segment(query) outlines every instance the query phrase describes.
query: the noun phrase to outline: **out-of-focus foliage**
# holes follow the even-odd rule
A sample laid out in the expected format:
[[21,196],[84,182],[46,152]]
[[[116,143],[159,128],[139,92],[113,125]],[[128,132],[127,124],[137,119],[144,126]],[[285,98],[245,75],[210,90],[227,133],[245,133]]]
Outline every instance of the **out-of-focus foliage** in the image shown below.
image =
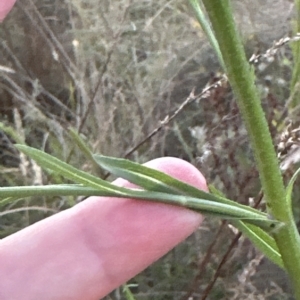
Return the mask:
[[[18,153],[12,144],[17,140],[43,150],[78,167],[103,177],[103,172],[86,163],[85,158],[75,146],[67,131],[69,126],[78,129],[94,153],[122,157],[157,127],[166,116],[172,114],[195,88],[195,93],[200,92],[206,85],[218,79],[219,66],[189,6],[187,1],[144,1],[132,0],[110,1],[74,1],[22,0],[0,27],[0,116],[1,126],[0,155],[1,170],[0,181],[2,185],[60,183],[62,178],[45,173],[31,161]],[[206,99],[190,104],[166,127],[131,154],[129,158],[141,162],[160,156],[171,155],[186,159],[199,167],[209,181],[229,197],[243,203],[250,203],[257,197],[260,188],[246,134],[229,86],[223,85],[214,90]],[[232,226],[210,219],[192,236],[155,264],[130,281],[135,284],[130,289],[136,299],[200,299],[236,233]],[[291,299],[285,275],[269,262],[243,238],[239,238],[207,299]],[[293,3],[287,0],[234,0],[233,5],[249,58],[254,53],[262,52],[271,47],[273,40],[290,34]],[[290,49],[286,45],[276,56],[260,61],[255,67],[262,99],[274,141],[278,140],[288,121],[298,119],[299,109],[288,110],[289,83],[293,61]],[[76,203],[79,199],[61,197],[49,199],[23,199],[13,205],[0,207],[8,213],[0,219],[0,236],[5,236]],[[110,294],[106,299],[125,299],[121,288]],[[29,206],[39,206],[41,210],[29,211]],[[295,189],[296,205],[300,191]],[[207,262],[203,260],[207,252],[210,256]],[[296,208],[295,212],[299,219],[300,212]],[[292,170],[286,172],[287,180]]]

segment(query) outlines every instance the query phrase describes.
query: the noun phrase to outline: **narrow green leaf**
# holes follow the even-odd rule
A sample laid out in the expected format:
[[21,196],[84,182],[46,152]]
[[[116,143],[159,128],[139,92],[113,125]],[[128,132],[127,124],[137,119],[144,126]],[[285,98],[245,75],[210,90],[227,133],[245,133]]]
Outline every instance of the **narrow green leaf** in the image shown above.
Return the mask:
[[284,269],[285,269],[284,264],[275,241],[273,237],[271,236],[266,232],[260,228],[251,224],[246,224],[242,221],[233,221],[232,224],[239,230],[247,237],[248,237],[255,246],[269,259],[280,267]]
[[[205,199],[228,205],[226,208],[247,210],[249,212],[263,216],[268,219],[267,215],[252,208],[235,202],[225,198],[217,194],[209,194],[185,183],[180,181],[161,172],[124,159],[112,158],[99,155],[94,155],[95,160],[104,168],[116,175],[124,178],[146,189],[146,190],[155,191],[171,194],[181,194],[193,197]],[[218,211],[206,210],[204,207],[198,208],[198,211],[226,219],[234,219],[239,217],[228,214],[228,210],[226,213],[222,212],[222,207],[220,206]],[[265,224],[265,218],[261,225],[261,221],[255,221],[257,226],[261,227],[268,231],[272,231],[271,227],[278,228],[279,223],[269,219]],[[245,216],[239,218],[249,222]],[[190,207],[188,208],[195,209],[194,207]],[[190,205],[194,205],[191,201]],[[254,224],[251,220],[250,223]]]
[[[48,168],[75,182],[95,189],[95,195],[99,195],[132,198],[183,206],[205,214],[211,214],[220,217],[230,219],[241,219],[258,226],[268,231],[272,230],[280,225],[281,223],[268,219],[268,215],[243,205],[238,205],[234,202],[226,199],[222,203],[210,201],[201,197],[192,197],[184,195],[174,195],[175,190],[171,187],[173,193],[166,193],[151,191],[143,191],[136,189],[129,189],[118,187],[87,173],[79,170],[39,150],[22,145],[18,145],[19,149],[32,158],[45,168]],[[149,186],[153,189],[158,186],[162,187],[166,190],[167,186],[163,182],[161,186],[155,177],[153,185],[153,179],[149,181],[149,176],[144,176],[143,181],[138,183],[143,187],[143,182],[146,182],[145,186]],[[128,167],[132,169],[132,166],[144,169],[145,167],[130,162],[126,160],[107,159],[111,162],[121,162],[124,168]],[[174,179],[160,172],[156,175],[162,176],[168,182],[172,184],[177,182],[185,187],[190,187],[190,186]],[[133,172],[122,171],[123,177],[127,175],[132,176],[140,181],[141,177]],[[201,195],[212,197],[210,194],[201,192]],[[196,194],[195,191],[202,192],[192,187],[192,193]],[[2,192],[2,197],[9,197],[9,195]],[[156,171],[152,169],[146,168],[147,171]],[[38,187],[35,187],[37,192],[40,192]],[[85,188],[77,185],[77,188]],[[65,185],[63,188],[68,189]],[[116,170],[120,170],[119,166]],[[0,189],[0,197],[1,195],[1,187]]]
[[298,168],[298,170],[294,173],[287,186],[286,191],[286,196],[287,202],[291,209],[292,209],[292,197],[293,187],[296,180],[300,172],[300,168]]
[[6,187],[0,187],[0,197],[25,197],[41,195],[46,196],[64,195],[62,196],[72,195],[77,196],[81,195],[88,196],[103,196],[129,198],[152,201],[180,206],[194,210],[194,211],[226,219],[237,220],[242,220],[260,227],[267,231],[272,231],[281,224],[269,219],[267,215],[256,211],[250,213],[247,209],[234,207],[230,205],[182,195],[175,195],[156,192],[152,192],[140,190],[135,190],[122,188],[122,193],[118,189],[114,190],[115,186],[113,186],[109,189],[93,188],[75,184],[71,185],[63,184],[58,185],[38,186]]
[[250,207],[238,203],[216,194],[207,193],[192,186],[176,179],[164,173],[125,159],[114,158],[100,155],[94,155],[95,160],[104,168],[117,176],[124,178],[133,183],[147,190],[172,194],[180,194],[198,198],[205,199],[230,205],[239,208],[245,209],[251,212],[264,214]]
[[[6,197],[2,197],[5,199],[0,199],[0,207],[4,206],[10,203],[14,202],[19,199],[19,197],[15,197],[15,195],[13,194],[11,195]],[[1,196],[0,198],[2,198]]]
[[242,205],[238,207],[231,204],[223,203],[216,202],[204,199],[198,198],[182,195],[176,195],[157,192],[153,192],[134,190],[128,190],[128,193],[131,193],[130,197],[137,199],[144,199],[162,203],[170,204],[180,206],[191,209],[197,212],[231,220],[242,220],[246,222],[257,226],[263,229],[268,232],[272,232],[283,226],[282,223],[275,220],[269,219],[268,215],[257,210],[249,211],[247,206]]
[[[256,226],[249,224],[244,223],[246,222],[240,221],[231,221],[234,227],[235,227],[245,235],[263,254],[280,267],[284,269],[284,265],[276,243],[274,239],[271,235],[260,228]],[[209,184],[209,189],[211,193],[218,195],[223,196],[222,192],[217,189],[213,186]]]
[[199,3],[199,0],[189,0],[190,4],[192,7],[195,13],[197,19],[203,31],[207,37],[210,43],[210,44],[216,53],[219,60],[223,68],[224,71],[225,69],[225,65],[223,59],[218,42],[212,29],[210,25],[209,21]]
[[71,128],[69,130],[69,134],[72,139],[81,151],[86,158],[87,160],[91,162],[96,173],[98,176],[103,178],[105,176],[104,171],[95,160],[92,153],[89,148],[88,146],[77,131],[75,129]]
[[214,186],[211,184],[208,185],[210,193],[212,193],[214,195],[221,196],[219,197],[225,198],[224,194]]
[[127,285],[127,284],[123,286],[123,292],[125,296],[126,299],[129,300],[135,300],[134,296],[133,296],[132,292],[131,292],[129,287],[133,285]]
[[12,202],[16,199],[35,196],[97,196],[110,196],[121,197],[121,195],[117,192],[113,190],[109,190],[105,189],[87,187],[79,184],[55,184],[57,185],[35,186],[29,186],[7,187],[0,187],[0,198],[5,198],[0,200],[0,206],[7,203]]
[[0,122],[0,130],[4,131],[7,134],[13,138],[17,143],[21,144],[25,143],[24,142],[20,136],[20,135],[14,128],[10,126],[6,126],[4,123]]
[[182,194],[183,187],[187,189],[188,185],[184,183],[179,187],[174,183],[174,178],[171,177],[159,171],[146,167],[134,162],[124,159],[110,157],[99,155],[94,155],[94,158],[97,163],[108,171],[115,175],[126,179],[131,182],[140,186],[149,191],[154,191],[173,194]]
[[[121,194],[123,189],[119,187],[113,185],[95,176],[89,174],[83,171],[79,170],[64,162],[48,154],[37,149],[32,148],[24,145],[15,145],[18,149],[33,159],[44,168],[48,168],[64,177],[73,181],[77,183],[83,184],[83,185],[100,189],[105,190],[109,192],[116,192],[117,189]],[[123,195],[124,196],[128,195],[125,192]]]
[[[284,265],[276,243],[273,237],[269,234],[260,228],[256,226],[250,224],[246,224],[242,221],[232,221],[233,226],[243,233],[263,254],[280,267],[284,269]],[[211,193],[218,195],[223,196],[222,192],[217,189],[213,186],[209,184],[209,189]]]
[[205,212],[209,214],[213,214],[227,218],[231,218],[246,219],[264,222],[268,224],[274,224],[273,220],[269,220],[266,214],[258,212],[250,212],[243,208],[237,208],[230,205],[192,197],[181,195],[174,195],[157,192],[153,192],[122,188],[122,194],[117,190],[113,190],[114,186],[110,189],[106,189],[86,187],[82,185],[74,184],[60,184],[58,185],[36,186],[4,187],[0,187],[0,197],[7,198],[12,196],[17,197],[24,197],[40,195],[47,195],[51,196],[60,195],[91,195],[123,197],[126,192],[126,197],[137,199],[151,200],[151,201],[182,206],[188,208],[201,212]]
[[83,140],[79,134],[75,129],[71,128],[70,128],[68,132],[73,140],[88,160],[94,161],[93,156],[89,148]]

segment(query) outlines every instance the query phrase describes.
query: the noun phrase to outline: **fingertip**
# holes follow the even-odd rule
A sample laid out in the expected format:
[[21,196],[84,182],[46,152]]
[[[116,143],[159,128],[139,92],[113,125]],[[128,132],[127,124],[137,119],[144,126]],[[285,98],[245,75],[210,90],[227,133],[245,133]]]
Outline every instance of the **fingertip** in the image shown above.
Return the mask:
[[14,5],[16,1],[17,0],[7,0],[5,1],[0,1],[0,21],[1,23],[10,11]]
[[[206,180],[202,173],[194,166],[190,163],[181,159],[174,157],[162,157],[151,160],[143,165],[157,170],[158,170],[167,174],[177,179],[195,187],[204,191],[208,191],[208,188]],[[119,178],[113,182],[117,185],[123,186],[124,184],[129,187],[135,186],[126,180]]]
[[205,191],[208,191],[206,180],[202,173],[194,166],[188,162],[184,160],[178,158],[172,157],[160,157],[162,158],[157,158],[150,161],[143,165],[162,171],[175,178],[191,185]]

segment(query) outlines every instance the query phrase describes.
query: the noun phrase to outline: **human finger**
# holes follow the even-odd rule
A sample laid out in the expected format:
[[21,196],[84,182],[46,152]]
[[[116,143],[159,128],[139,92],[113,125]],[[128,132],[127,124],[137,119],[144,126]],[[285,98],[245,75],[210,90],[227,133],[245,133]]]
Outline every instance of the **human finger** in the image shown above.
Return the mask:
[[0,22],[2,22],[6,16],[10,11],[14,5],[16,1],[17,0],[3,0],[5,1],[0,1]]
[[[202,216],[186,209],[169,205],[135,200],[104,197],[92,197],[70,209],[48,218],[4,239],[0,243],[0,299],[85,299],[90,300],[102,297],[144,269],[183,240],[197,228],[202,220]],[[175,158],[161,158],[147,163],[149,167],[156,168],[197,187],[203,189],[207,189],[205,180],[198,170],[188,163]],[[122,186],[131,186],[127,181],[118,179],[115,183]]]

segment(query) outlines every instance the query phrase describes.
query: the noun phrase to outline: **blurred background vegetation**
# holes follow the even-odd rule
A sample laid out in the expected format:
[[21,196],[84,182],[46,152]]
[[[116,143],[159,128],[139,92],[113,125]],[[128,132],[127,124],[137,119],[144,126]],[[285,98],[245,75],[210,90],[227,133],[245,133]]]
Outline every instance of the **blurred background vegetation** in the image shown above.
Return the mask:
[[[259,182],[251,151],[230,87],[226,83],[214,89],[206,98],[189,104],[169,123],[133,151],[133,147],[139,144],[184,102],[193,90],[198,94],[207,85],[218,80],[221,70],[216,58],[194,16],[187,0],[121,0],[117,1],[53,0],[20,0],[4,23],[0,25],[0,182],[1,186],[60,183],[63,179],[41,170],[35,163],[22,155],[14,147],[15,142],[24,143],[43,150],[77,167],[103,177],[104,173],[94,167],[74,145],[68,129],[74,127],[94,153],[128,158],[141,163],[160,156],[176,156],[191,162],[204,173],[208,181],[229,197],[243,203],[253,204],[259,196]],[[136,299],[292,299],[288,282],[284,273],[268,261],[243,237],[237,238],[237,231],[225,222],[209,218],[197,232],[159,261],[130,281],[128,286]],[[262,53],[272,46],[274,41],[292,34],[294,3],[287,0],[232,0],[237,23],[248,55]],[[289,46],[283,46],[275,55],[261,60],[255,66],[257,82],[271,131],[276,142],[289,122],[297,123],[299,108],[297,104],[290,105],[290,82],[293,64],[292,52]],[[70,207],[83,199],[71,197],[19,199],[11,204],[0,203],[0,236],[4,237],[48,216]],[[126,299],[122,287],[108,295],[105,299]],[[295,208],[299,207],[297,200],[300,192],[295,190]],[[294,211],[299,220],[299,208]]]

